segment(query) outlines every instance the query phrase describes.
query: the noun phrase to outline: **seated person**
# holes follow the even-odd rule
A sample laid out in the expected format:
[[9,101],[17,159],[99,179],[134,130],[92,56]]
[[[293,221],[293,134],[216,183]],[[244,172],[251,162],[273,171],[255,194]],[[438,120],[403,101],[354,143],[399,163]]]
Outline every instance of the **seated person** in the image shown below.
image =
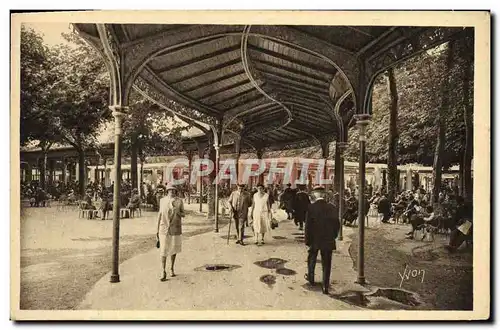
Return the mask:
[[344,224],[348,225],[352,225],[353,222],[357,219],[358,215],[358,204],[356,198],[352,195],[346,202],[346,207],[347,205],[346,211],[344,214]]
[[450,239],[449,244],[444,247],[450,252],[454,252],[461,246],[463,242],[468,240],[472,240],[472,231],[473,227],[472,220],[472,206],[468,205],[463,208],[463,216],[459,223],[458,227],[453,230],[450,235]]
[[135,188],[132,190],[132,194],[127,207],[128,208],[132,211],[133,211],[140,207],[140,203],[141,203],[140,197],[138,193],[138,189],[136,188]]
[[93,204],[93,200],[92,196],[93,194],[92,190],[87,190],[84,198],[83,201],[82,209],[95,210],[96,208]]
[[468,239],[472,240],[472,223],[471,219],[463,221],[463,223],[451,232],[449,244],[444,247],[450,252],[455,252],[462,244],[462,243]]
[[410,223],[413,229],[405,235],[407,239],[414,239],[414,232],[422,225],[426,224],[437,225],[437,219],[435,215],[431,206],[427,206],[425,210],[421,207],[415,206],[416,213],[413,213],[410,219]]
[[105,188],[101,193],[101,202],[100,209],[102,216],[102,220],[106,220],[106,218],[108,214],[109,211],[112,211],[112,197]]

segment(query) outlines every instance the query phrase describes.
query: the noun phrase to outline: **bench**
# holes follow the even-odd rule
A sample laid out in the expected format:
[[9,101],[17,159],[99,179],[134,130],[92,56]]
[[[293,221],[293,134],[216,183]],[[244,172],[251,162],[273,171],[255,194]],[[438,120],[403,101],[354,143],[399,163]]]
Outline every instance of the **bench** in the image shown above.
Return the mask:
[[83,218],[92,219],[97,217],[99,213],[99,211],[98,210],[88,209],[80,209],[79,212],[79,218]]

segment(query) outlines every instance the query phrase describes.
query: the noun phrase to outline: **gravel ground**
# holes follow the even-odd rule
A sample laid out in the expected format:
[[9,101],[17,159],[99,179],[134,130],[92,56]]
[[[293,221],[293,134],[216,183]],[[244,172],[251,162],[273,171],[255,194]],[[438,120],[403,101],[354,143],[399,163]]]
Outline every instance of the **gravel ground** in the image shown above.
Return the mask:
[[[21,279],[20,308],[34,310],[74,309],[98,280],[108,273],[111,268],[111,238],[105,237],[90,237],[74,240],[84,240],[90,243],[99,243],[96,248],[89,249],[69,248],[55,248],[23,249],[21,253]],[[145,253],[155,247],[156,239],[155,235],[123,235],[120,240],[120,263],[139,254]],[[204,217],[195,215],[187,219],[192,227],[182,235],[188,237],[214,230],[213,226],[206,223],[202,224]],[[227,221],[221,221],[222,226]]]
[[[371,285],[386,288],[400,288],[419,294],[426,303],[438,310],[473,310],[473,293],[472,248],[467,248],[450,256],[443,248],[442,239],[434,244],[405,240],[404,233],[408,229],[392,225],[384,225],[379,228],[365,230],[365,279]],[[349,251],[353,259],[354,266],[357,272],[358,238],[357,231],[352,236],[353,241]],[[404,273],[405,268],[415,274],[419,271],[418,275],[402,282],[400,274]],[[423,269],[425,273],[422,281]]]

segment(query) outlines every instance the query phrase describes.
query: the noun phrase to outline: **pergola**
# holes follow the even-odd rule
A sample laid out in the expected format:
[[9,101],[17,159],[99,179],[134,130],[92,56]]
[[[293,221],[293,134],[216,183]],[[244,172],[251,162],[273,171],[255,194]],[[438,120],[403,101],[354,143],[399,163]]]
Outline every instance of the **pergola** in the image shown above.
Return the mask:
[[[321,145],[324,159],[328,157],[328,143],[336,139],[339,155],[338,165],[339,188],[343,187],[343,161],[342,152],[345,147],[348,129],[355,124],[359,127],[359,191],[360,197],[365,194],[365,129],[370,119],[372,85],[379,74],[409,58],[454,38],[460,38],[466,33],[473,33],[473,28],[459,27],[354,26],[224,25],[105,24],[74,24],[76,31],[102,54],[111,77],[110,105],[115,119],[115,139],[114,162],[116,169],[114,197],[113,265],[111,282],[119,282],[118,263],[120,166],[121,162],[121,126],[133,89],[166,110],[175,112],[183,120],[202,129],[209,138],[209,153],[217,165],[220,145],[234,144],[236,153],[253,150],[260,159],[264,150],[292,148]],[[359,233],[358,282],[364,284],[364,207],[363,198],[359,198]],[[185,106],[181,109],[172,107],[172,100]],[[218,204],[217,186],[215,186],[215,205]],[[340,201],[343,199],[343,189],[338,189]],[[217,209],[215,215],[216,231],[218,227]],[[344,214],[341,206],[338,214]]]

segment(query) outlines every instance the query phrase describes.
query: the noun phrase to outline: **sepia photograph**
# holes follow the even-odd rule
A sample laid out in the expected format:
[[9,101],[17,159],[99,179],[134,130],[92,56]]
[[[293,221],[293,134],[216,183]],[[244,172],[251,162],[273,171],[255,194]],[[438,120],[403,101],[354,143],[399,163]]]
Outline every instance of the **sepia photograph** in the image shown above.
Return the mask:
[[490,316],[490,15],[488,11],[369,12],[311,11],[94,11],[96,12],[11,13],[11,320],[487,320]]

